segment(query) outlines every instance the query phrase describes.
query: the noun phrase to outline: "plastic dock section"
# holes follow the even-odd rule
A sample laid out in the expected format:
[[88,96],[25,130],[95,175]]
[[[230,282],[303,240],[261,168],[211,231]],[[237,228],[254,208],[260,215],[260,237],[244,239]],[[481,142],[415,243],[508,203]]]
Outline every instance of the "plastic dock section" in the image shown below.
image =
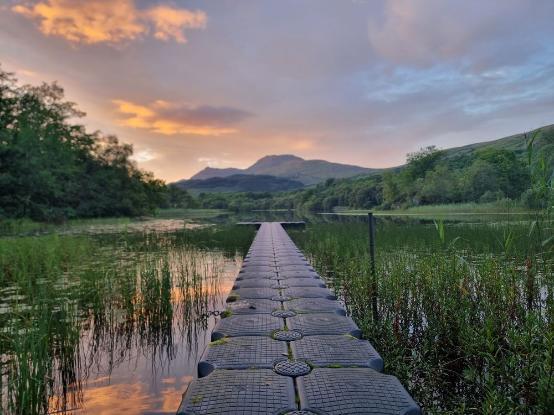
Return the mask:
[[420,409],[395,377],[382,374],[383,360],[367,340],[360,340],[361,332],[354,322],[347,316],[343,307],[288,236],[280,223],[265,223],[261,224],[228,300],[228,316],[221,319],[212,334],[212,340],[198,365],[198,378],[191,383],[178,410],[179,415],[223,414],[252,415],[256,414],[295,415],[401,414],[406,415],[422,414]]

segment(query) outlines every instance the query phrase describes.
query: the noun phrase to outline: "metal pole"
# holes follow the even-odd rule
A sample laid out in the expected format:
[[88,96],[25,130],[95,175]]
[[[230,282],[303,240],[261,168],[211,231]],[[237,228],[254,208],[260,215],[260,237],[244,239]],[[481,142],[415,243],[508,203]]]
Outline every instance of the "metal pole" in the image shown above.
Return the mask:
[[368,212],[369,234],[369,252],[370,256],[371,274],[374,275],[375,273],[375,228],[374,217],[372,212]]
[[374,322],[378,321],[377,286],[377,280],[375,262],[375,219],[372,212],[368,212],[369,236],[369,249],[370,261],[371,283],[371,289],[372,311]]

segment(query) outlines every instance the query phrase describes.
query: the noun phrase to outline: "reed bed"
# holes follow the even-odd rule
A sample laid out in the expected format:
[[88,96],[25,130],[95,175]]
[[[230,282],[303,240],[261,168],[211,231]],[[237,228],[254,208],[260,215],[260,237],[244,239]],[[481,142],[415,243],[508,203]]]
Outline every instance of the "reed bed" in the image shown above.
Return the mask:
[[176,345],[187,344],[194,348],[198,334],[204,330],[213,311],[222,308],[225,294],[221,285],[231,259],[238,266],[253,236],[253,230],[231,227],[210,227],[176,232],[116,233],[105,235],[50,235],[0,238],[0,414],[42,414],[81,408],[87,380],[99,373],[108,374],[120,364],[147,355],[152,361],[153,370],[169,364],[174,357]]
[[[554,407],[554,278],[551,245],[547,236],[552,234],[552,223],[544,220],[522,223],[471,224],[380,220],[377,226],[377,260],[375,277],[369,273],[367,223],[341,223],[312,225],[305,232],[295,231],[293,237],[319,271],[337,291],[365,335],[383,355],[386,373],[397,375],[427,414],[548,414]],[[372,306],[374,299],[377,305],[375,314]]]

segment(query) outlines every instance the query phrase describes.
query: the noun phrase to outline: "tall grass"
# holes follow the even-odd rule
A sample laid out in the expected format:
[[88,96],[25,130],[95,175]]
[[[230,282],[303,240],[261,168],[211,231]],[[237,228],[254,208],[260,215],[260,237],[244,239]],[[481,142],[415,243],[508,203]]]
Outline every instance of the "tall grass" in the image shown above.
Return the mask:
[[169,233],[119,233],[95,236],[49,235],[30,237],[0,237],[0,414],[40,414],[77,408],[82,404],[84,386],[88,378],[100,372],[109,374],[120,363],[146,355],[151,358],[153,366],[168,365],[174,357],[176,344],[185,343],[194,346],[198,334],[205,329],[211,311],[222,307],[224,293],[220,293],[220,284],[228,258],[242,257],[251,242],[254,230],[232,227],[213,227]]
[[[541,243],[545,239],[531,229],[528,223],[492,224],[401,223],[392,221],[380,221],[378,225],[377,297],[378,301],[377,318],[372,315],[371,299],[374,293],[369,273],[367,229],[365,224],[320,224],[309,227],[307,231],[293,233],[294,240],[307,252],[316,267],[340,293],[354,319],[384,358],[386,371],[397,376],[429,414],[496,413],[540,414],[551,413],[554,406],[554,278],[551,251]],[[553,225],[543,223],[543,230]]]

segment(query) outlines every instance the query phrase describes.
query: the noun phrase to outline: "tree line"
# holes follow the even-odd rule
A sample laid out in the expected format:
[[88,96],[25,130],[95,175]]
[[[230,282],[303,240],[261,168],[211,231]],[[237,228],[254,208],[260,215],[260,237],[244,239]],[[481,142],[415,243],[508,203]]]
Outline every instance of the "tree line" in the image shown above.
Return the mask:
[[61,221],[73,217],[134,216],[152,213],[159,206],[171,204],[172,193],[161,180],[156,179],[151,173],[140,170],[132,160],[132,145],[120,143],[117,137],[96,132],[91,133],[74,121],[85,115],[74,104],[65,100],[63,89],[56,83],[37,86],[19,85],[14,75],[0,69],[0,218],[29,218],[42,221]]
[[434,147],[429,147],[407,155],[407,163],[400,168],[390,170],[378,175],[336,180],[332,179],[311,188],[291,192],[273,193],[200,193],[196,201],[198,207],[229,209],[236,211],[258,209],[291,209],[313,211],[330,211],[338,207],[365,209],[402,209],[416,206],[470,202],[480,203],[507,202],[534,209],[543,209],[554,204],[553,178],[554,164],[554,127],[547,130],[538,130],[523,137],[525,149],[523,153],[498,146],[488,146],[471,151],[452,154]]
[[470,152],[455,154],[429,147],[408,155],[406,165],[380,174],[344,179],[332,179],[305,189],[283,192],[201,193],[194,197],[176,185],[169,185],[140,169],[132,159],[132,145],[120,143],[117,137],[96,132],[91,133],[75,121],[85,115],[74,104],[65,100],[63,89],[56,83],[37,86],[19,85],[14,75],[0,68],[0,218],[28,218],[41,221],[62,221],[75,217],[137,216],[151,214],[158,208],[212,208],[242,211],[257,209],[293,209],[311,211],[330,211],[338,207],[395,209],[422,205],[467,202],[491,202],[510,199],[530,208],[543,208],[552,204],[552,184],[554,157],[554,128],[538,130],[526,137],[526,151],[523,155],[507,148],[490,146]]

